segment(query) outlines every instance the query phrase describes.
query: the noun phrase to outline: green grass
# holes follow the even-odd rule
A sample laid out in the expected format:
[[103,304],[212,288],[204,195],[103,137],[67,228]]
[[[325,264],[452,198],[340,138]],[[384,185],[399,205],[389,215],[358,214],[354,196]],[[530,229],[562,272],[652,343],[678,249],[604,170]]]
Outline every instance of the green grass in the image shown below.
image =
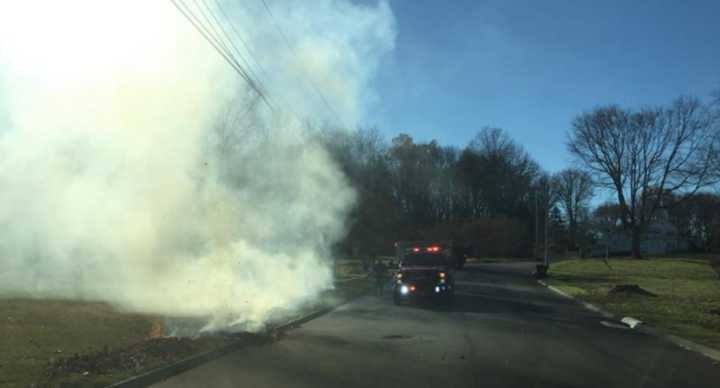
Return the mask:
[[141,341],[148,337],[152,324],[152,317],[118,312],[106,304],[55,300],[0,299],[0,387],[26,387],[39,379],[45,365],[53,359],[96,350],[106,347],[113,348],[125,346]]
[[[156,317],[118,311],[103,303],[50,300],[0,298],[0,388],[11,387],[26,387],[38,382],[43,382],[42,386],[101,387],[176,360],[156,358],[149,359],[137,370],[119,369],[108,374],[84,376],[80,373],[70,372],[53,377],[50,382],[46,379],[45,370],[51,362],[78,354],[87,355],[106,349],[113,351],[132,349],[148,341],[154,324],[161,321]],[[337,284],[336,289],[325,293],[316,302],[317,306],[338,304],[347,299],[368,293],[368,279],[355,278],[349,281]],[[210,336],[193,341],[178,351],[177,357],[185,358],[193,354],[204,353],[227,344],[227,338]]]
[[335,274],[338,278],[342,278],[358,276],[364,274],[362,266],[362,262],[358,261],[338,261],[335,266]]
[[[720,348],[720,279],[715,271],[709,266],[707,258],[655,258],[647,260],[609,259],[610,269],[601,259],[570,260],[552,264],[548,283],[576,297],[600,306],[619,317],[632,316],[664,331],[716,348]],[[634,295],[608,295],[608,291],[616,284],[637,284],[642,288],[657,295],[657,297]]]
[[[367,275],[369,268],[367,270],[363,269],[363,258],[343,258],[345,259],[340,259],[335,262],[335,274],[337,278],[351,277]],[[396,258],[389,256],[377,256],[376,259],[383,261],[384,264],[389,267],[396,267]],[[369,259],[365,258],[367,260],[366,264],[371,265]]]

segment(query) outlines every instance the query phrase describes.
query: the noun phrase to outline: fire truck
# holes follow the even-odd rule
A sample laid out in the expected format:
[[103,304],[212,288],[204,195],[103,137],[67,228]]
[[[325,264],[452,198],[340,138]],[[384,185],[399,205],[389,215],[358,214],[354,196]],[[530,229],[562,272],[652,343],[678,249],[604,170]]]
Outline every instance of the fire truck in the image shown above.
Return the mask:
[[448,243],[428,241],[415,241],[413,242],[399,242],[395,243],[397,258],[399,265],[393,279],[393,295],[395,304],[410,303],[421,298],[428,299],[447,305],[451,305],[454,299],[455,278],[454,274],[457,263],[453,253],[452,244]]

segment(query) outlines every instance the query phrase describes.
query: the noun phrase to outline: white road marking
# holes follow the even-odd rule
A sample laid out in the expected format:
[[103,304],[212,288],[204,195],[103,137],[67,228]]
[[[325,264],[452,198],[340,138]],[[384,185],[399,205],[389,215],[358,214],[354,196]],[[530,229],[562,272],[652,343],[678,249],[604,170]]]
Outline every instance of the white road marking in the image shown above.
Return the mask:
[[600,321],[600,324],[606,327],[617,329],[626,330],[630,329],[626,326],[619,324],[606,321]]

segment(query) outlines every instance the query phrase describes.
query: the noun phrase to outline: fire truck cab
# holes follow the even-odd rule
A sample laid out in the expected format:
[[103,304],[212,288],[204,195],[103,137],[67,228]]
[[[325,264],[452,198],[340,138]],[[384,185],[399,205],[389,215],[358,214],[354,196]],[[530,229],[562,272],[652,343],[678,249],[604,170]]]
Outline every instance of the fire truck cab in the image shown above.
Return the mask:
[[419,242],[396,242],[396,249],[399,265],[393,280],[393,294],[395,304],[410,303],[420,298],[429,299],[447,305],[452,304],[454,297],[454,270],[455,264],[451,244],[427,241]]

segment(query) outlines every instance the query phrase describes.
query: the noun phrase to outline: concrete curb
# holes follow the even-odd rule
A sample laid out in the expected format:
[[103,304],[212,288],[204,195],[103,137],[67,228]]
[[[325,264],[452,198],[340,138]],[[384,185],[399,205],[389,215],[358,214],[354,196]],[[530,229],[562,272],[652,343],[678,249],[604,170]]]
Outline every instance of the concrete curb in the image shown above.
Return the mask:
[[[648,326],[638,319],[629,316],[619,319],[621,323],[643,334],[656,337],[671,343],[681,348],[701,354],[717,362],[720,362],[720,350],[714,349],[674,335],[664,333],[654,328]],[[553,286],[549,285],[545,282],[541,280],[537,280],[539,284],[564,297],[575,301],[584,306],[585,308],[598,313],[609,319],[615,319],[615,316],[596,306],[581,300],[572,296]]]
[[536,280],[539,284],[564,297],[568,299],[572,300],[580,304],[587,309],[601,315],[607,319],[616,319],[614,315],[604,310],[599,307],[574,297],[555,287],[550,285],[545,282],[541,280]]
[[127,388],[146,387],[152,384],[159,382],[216,359],[222,356],[249,345],[238,343],[233,344],[202,354],[190,357],[170,365],[154,369],[139,375],[133,376],[125,380],[110,385],[105,388]]
[[[136,388],[145,387],[162,381],[182,373],[186,371],[216,359],[237,350],[247,347],[256,346],[256,344],[235,343],[203,354],[196,355],[169,365],[157,368],[144,373],[110,385],[105,388]],[[267,328],[266,332],[282,331],[294,328],[328,313],[356,298],[351,297],[344,301],[333,306],[324,308],[314,311],[285,323]]]

